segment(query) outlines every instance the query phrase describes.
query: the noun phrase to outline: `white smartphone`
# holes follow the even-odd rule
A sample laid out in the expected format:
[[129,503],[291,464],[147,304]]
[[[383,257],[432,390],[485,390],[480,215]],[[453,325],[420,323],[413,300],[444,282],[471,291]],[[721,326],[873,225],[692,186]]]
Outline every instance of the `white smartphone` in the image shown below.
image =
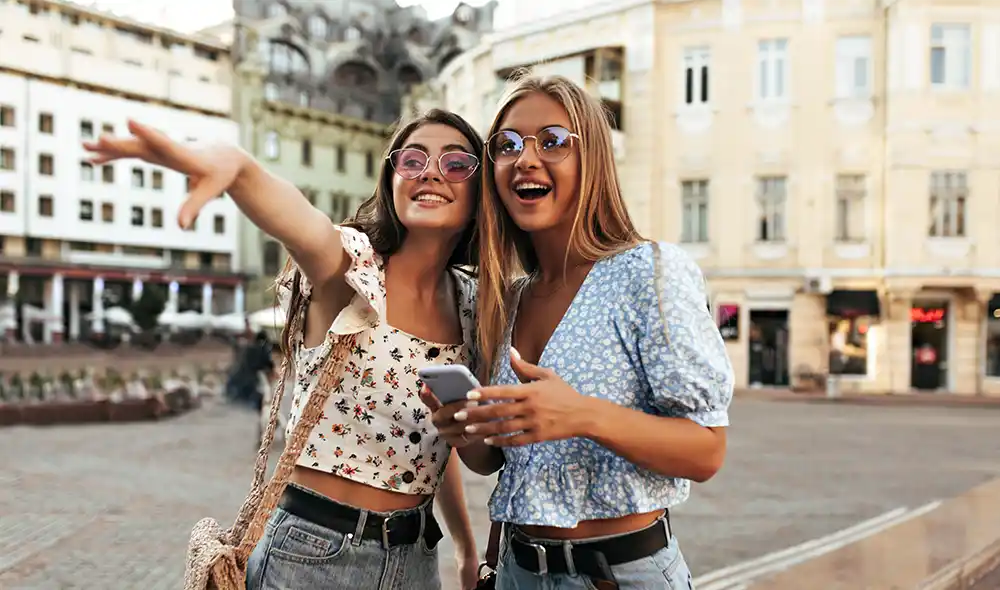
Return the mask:
[[445,405],[467,399],[467,392],[480,387],[479,382],[469,369],[462,365],[446,364],[444,365],[435,365],[422,368],[417,371],[418,375],[440,402]]

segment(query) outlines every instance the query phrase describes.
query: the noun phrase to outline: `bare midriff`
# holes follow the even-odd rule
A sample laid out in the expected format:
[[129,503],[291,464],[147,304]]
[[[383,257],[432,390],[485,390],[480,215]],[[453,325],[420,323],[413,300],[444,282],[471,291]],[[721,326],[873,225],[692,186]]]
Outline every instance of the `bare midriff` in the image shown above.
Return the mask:
[[640,530],[651,525],[663,515],[663,510],[655,512],[636,514],[615,518],[584,521],[579,523],[576,527],[570,529],[544,526],[525,526],[519,525],[517,528],[526,535],[539,539],[568,540],[582,539],[623,534]]
[[338,476],[301,466],[295,466],[289,481],[340,503],[376,512],[387,512],[410,509],[419,506],[428,498],[424,495],[411,495],[377,488]]

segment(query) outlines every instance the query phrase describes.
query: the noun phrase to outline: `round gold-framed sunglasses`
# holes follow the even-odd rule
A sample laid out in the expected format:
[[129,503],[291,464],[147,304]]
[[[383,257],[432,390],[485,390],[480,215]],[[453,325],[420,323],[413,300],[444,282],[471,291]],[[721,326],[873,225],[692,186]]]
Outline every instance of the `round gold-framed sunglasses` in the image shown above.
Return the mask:
[[[454,183],[462,182],[470,178],[478,170],[480,163],[479,158],[472,154],[460,151],[451,151],[441,154],[438,158],[438,167],[442,176],[446,181]],[[405,148],[391,151],[387,158],[396,174],[405,179],[412,180],[421,176],[427,169],[432,159],[430,155],[418,148]]]
[[487,140],[486,145],[487,154],[492,161],[499,165],[509,165],[514,163],[523,153],[527,140],[534,140],[536,153],[540,159],[548,163],[558,163],[565,159],[571,152],[575,141],[580,141],[580,136],[561,126],[550,126],[541,130],[535,135],[522,136],[516,132],[509,130],[497,132]]

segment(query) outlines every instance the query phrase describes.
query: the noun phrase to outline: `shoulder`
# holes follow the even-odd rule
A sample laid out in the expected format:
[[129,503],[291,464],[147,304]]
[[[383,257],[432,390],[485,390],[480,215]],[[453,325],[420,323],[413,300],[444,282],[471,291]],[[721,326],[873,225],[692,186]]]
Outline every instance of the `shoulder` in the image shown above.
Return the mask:
[[704,275],[696,262],[682,247],[666,242],[645,242],[611,258],[615,279],[621,282],[625,291],[622,295],[633,302],[635,307],[644,308],[653,305],[660,305],[664,300],[673,301],[703,296],[706,288]]

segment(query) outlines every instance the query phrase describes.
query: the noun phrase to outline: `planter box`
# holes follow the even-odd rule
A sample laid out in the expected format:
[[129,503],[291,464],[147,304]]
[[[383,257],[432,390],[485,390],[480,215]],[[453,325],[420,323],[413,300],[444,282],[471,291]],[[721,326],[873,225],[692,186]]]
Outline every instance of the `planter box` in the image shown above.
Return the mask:
[[160,416],[162,412],[162,405],[160,401],[154,398],[149,399],[125,400],[109,404],[109,420],[112,422],[129,422],[154,420]]
[[0,404],[0,427],[19,424],[22,422],[21,409],[19,405],[5,404]]
[[41,426],[46,425],[90,423],[108,421],[108,401],[78,401],[76,402],[53,402],[23,405],[20,409],[22,424]]

